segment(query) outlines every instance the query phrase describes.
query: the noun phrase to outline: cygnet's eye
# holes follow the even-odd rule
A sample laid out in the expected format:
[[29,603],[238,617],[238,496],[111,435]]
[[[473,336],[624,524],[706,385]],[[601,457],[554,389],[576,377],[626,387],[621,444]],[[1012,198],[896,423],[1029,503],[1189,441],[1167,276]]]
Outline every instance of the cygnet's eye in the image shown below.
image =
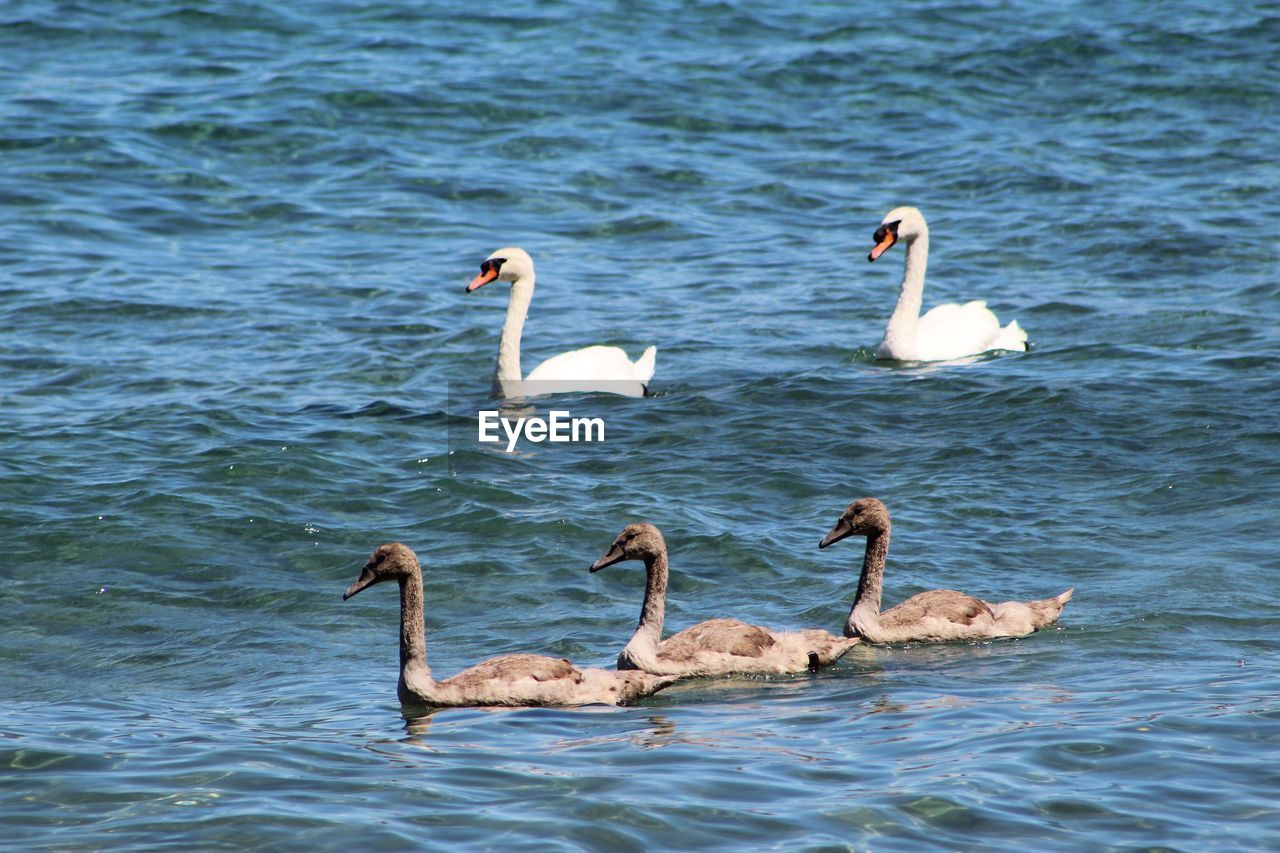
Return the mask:
[[385,552],[379,552],[375,557],[375,565],[381,565],[385,561],[386,557]]

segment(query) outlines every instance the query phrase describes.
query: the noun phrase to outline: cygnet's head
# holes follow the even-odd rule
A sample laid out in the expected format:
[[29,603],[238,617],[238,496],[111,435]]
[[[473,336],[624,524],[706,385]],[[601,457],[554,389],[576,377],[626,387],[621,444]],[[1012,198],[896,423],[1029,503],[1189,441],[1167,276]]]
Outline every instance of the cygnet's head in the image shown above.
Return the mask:
[[495,250],[480,264],[480,273],[466,287],[466,292],[470,293],[490,282],[496,280],[513,283],[522,278],[533,274],[533,263],[528,253],[522,249],[514,247],[508,247]]
[[849,536],[858,535],[867,536],[887,530],[889,523],[889,514],[886,505],[876,498],[866,497],[854,501],[849,505],[835,525],[819,544],[819,548],[824,548]]
[[880,225],[874,233],[873,238],[875,244],[868,256],[868,261],[875,261],[896,242],[903,240],[909,243],[926,231],[926,224],[922,214],[916,207],[904,206],[892,210],[884,216]]
[[593,573],[613,564],[629,560],[645,560],[658,556],[666,551],[666,545],[661,533],[653,524],[630,524],[622,530],[606,554],[591,565],[590,570]]
[[421,571],[416,555],[409,547],[400,543],[385,543],[376,549],[364,566],[358,579],[349,586],[343,596],[344,601],[366,588],[386,580],[398,580],[409,577]]

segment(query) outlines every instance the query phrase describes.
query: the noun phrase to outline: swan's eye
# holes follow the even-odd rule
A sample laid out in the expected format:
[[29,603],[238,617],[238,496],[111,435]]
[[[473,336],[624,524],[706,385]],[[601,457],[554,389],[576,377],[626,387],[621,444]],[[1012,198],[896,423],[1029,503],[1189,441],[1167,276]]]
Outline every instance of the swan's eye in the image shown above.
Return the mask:
[[492,271],[495,275],[499,273],[501,267],[505,262],[506,258],[493,258],[485,260],[480,266],[481,273],[488,273]]
[[380,565],[384,562],[386,558],[386,554],[379,552],[375,557],[375,565]]
[[877,243],[883,242],[890,233],[896,238],[901,220],[888,223],[885,223],[878,227],[873,236],[873,240]]

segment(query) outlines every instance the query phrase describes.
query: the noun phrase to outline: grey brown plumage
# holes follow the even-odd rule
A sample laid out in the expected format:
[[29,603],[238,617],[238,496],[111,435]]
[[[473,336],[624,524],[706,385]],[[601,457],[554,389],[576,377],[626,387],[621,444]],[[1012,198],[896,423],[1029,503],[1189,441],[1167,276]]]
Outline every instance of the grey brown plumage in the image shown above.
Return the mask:
[[702,622],[683,630],[660,644],[665,656],[681,658],[692,658],[702,650],[713,650],[724,654],[747,658],[757,658],[778,644],[767,629],[736,620],[728,619],[714,619]]
[[386,543],[374,551],[356,581],[352,583],[344,595],[344,600],[381,581],[396,580],[400,586],[401,608],[400,654],[401,670],[396,692],[403,704],[428,706],[561,706],[591,704],[626,704],[659,691],[677,679],[641,673],[622,673],[596,668],[578,668],[568,660],[528,654],[510,654],[488,659],[444,680],[435,681],[426,662],[422,570],[414,551],[401,543]]
[[953,590],[932,590],[915,595],[893,608],[880,613],[883,577],[891,530],[888,508],[876,498],[862,498],[851,503],[818,547],[824,548],[849,536],[860,535],[868,538],[856,594],[845,627],[845,635],[859,637],[871,643],[970,640],[1024,636],[1056,622],[1073,593],[1073,588],[1051,598],[1024,602],[1012,601],[994,605],[970,595]]
[[711,619],[692,626],[662,641],[661,637],[669,572],[666,544],[658,528],[647,524],[632,524],[622,531],[606,554],[590,567],[592,572],[625,560],[642,560],[646,567],[646,591],[637,630],[618,657],[618,670],[639,670],[651,673],[687,676],[704,676],[737,673],[792,673],[833,663],[860,641],[855,638],[841,638],[819,629],[778,631],[731,619]]

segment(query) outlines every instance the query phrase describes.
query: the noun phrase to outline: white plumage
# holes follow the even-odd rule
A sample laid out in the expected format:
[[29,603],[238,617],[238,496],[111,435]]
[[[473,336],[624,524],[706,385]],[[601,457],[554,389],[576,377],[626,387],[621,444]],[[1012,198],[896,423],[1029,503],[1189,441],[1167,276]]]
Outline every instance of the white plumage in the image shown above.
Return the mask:
[[876,244],[867,258],[873,262],[898,241],[905,242],[904,272],[899,298],[877,351],[877,358],[908,361],[940,361],[996,350],[1026,351],[1027,334],[1015,320],[1002,327],[996,315],[980,300],[939,305],[920,316],[928,251],[929,232],[923,215],[915,207],[898,207],[886,214],[874,237]]
[[655,370],[656,346],[649,346],[635,362],[619,347],[595,345],[554,356],[542,362],[525,376],[521,369],[521,337],[534,289],[536,277],[531,257],[521,248],[509,247],[495,250],[481,265],[481,273],[468,284],[467,292],[473,291],[494,280],[508,282],[511,286],[508,308],[501,335],[493,390],[505,398],[555,393],[597,391],[630,396],[643,396]]

